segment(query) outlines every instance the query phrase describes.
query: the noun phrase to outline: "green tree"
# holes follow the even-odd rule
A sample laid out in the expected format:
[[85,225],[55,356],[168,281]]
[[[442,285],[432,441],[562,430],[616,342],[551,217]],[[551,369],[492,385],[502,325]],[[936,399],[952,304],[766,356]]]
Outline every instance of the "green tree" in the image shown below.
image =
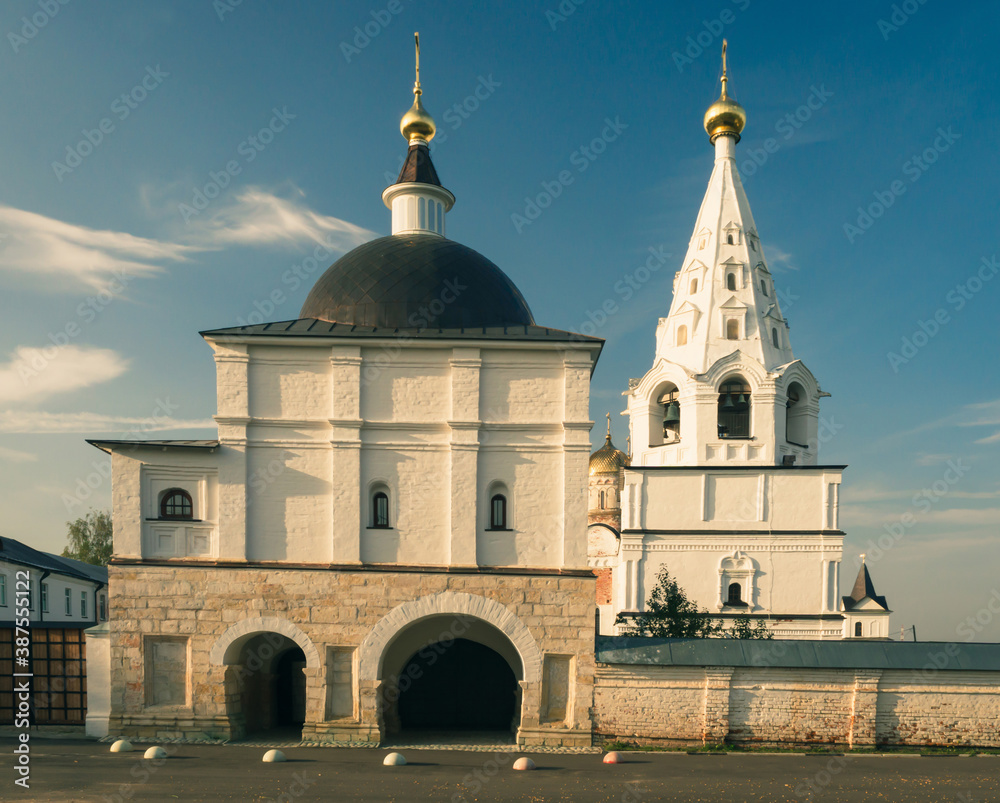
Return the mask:
[[748,615],[738,615],[728,629],[714,620],[708,610],[698,608],[687,596],[685,592],[670,575],[666,567],[661,567],[657,577],[657,582],[646,603],[646,611],[631,615],[620,613],[616,619],[615,625],[621,625],[624,635],[678,638],[697,638],[720,637],[736,639],[772,639],[773,635],[764,619],[758,618],[755,624]]
[[106,566],[112,555],[112,519],[109,511],[92,511],[72,522],[67,522],[68,530],[68,545],[60,555],[99,566]]
[[748,615],[740,615],[735,618],[731,627],[725,630],[723,634],[726,638],[741,639],[759,639],[768,640],[773,639],[773,633],[767,625],[766,621],[759,617],[754,624]]
[[702,638],[721,634],[721,627],[712,620],[707,610],[701,610],[693,603],[670,575],[666,567],[661,567],[657,577],[657,583],[646,603],[646,611],[630,616],[620,613],[615,623],[623,626],[624,635],[682,638]]

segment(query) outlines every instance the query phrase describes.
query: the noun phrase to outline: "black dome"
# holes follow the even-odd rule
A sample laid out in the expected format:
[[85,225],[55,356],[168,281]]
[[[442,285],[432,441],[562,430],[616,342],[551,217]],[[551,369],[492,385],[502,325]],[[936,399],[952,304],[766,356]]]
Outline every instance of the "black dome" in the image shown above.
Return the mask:
[[340,258],[319,279],[310,292],[301,310],[300,317],[355,325],[394,328],[475,328],[511,325],[534,325],[532,314],[517,287],[497,266],[472,249],[436,235],[415,234],[382,237],[362,245]]

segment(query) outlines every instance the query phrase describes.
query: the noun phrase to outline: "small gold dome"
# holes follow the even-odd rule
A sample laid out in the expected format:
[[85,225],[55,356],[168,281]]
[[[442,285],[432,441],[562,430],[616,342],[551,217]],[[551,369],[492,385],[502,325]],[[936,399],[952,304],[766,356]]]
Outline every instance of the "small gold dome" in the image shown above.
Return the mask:
[[413,105],[401,119],[400,130],[403,136],[409,141],[416,139],[424,140],[429,143],[436,134],[436,126],[432,117],[423,107],[420,98],[420,92],[417,88]]
[[589,463],[589,474],[592,476],[596,474],[618,474],[621,468],[630,464],[630,457],[614,446],[611,439],[610,424],[610,413],[607,414],[608,428],[605,444],[591,455]]
[[721,91],[720,98],[708,108],[705,114],[704,125],[712,143],[721,135],[733,135],[738,143],[740,135],[746,123],[746,113],[742,106],[734,99],[727,96],[728,73],[726,55],[728,44],[724,38],[722,49],[722,61],[723,69],[721,79]]
[[746,113],[742,106],[732,98],[728,98],[724,91],[722,96],[705,111],[704,126],[713,143],[718,136],[725,134],[734,135],[739,142],[741,133],[746,123]]

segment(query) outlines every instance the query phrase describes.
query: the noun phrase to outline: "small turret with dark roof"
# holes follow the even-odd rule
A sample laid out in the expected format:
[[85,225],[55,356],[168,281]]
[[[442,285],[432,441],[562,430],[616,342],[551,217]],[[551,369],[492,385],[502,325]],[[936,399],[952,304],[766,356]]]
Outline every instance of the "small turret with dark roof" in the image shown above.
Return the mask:
[[842,598],[845,611],[851,611],[866,598],[870,599],[885,610],[889,610],[885,597],[876,594],[872,580],[863,558],[862,563],[851,595]]

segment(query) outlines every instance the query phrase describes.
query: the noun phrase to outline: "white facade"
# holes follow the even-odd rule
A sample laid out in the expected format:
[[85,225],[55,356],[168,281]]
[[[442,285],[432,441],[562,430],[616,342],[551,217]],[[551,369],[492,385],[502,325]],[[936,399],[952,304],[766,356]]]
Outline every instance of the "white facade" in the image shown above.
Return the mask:
[[[135,448],[113,452],[115,552],[117,558],[199,558],[300,563],[523,566],[556,568],[585,566],[585,467],[589,450],[588,385],[597,343],[591,349],[533,342],[458,342],[435,339],[401,348],[391,338],[358,340],[312,338],[292,344],[259,337],[209,335],[218,367],[219,445]],[[173,488],[188,492],[194,505],[191,520],[170,520],[158,515],[162,496]],[[507,528],[491,530],[489,500],[499,493],[508,499]],[[371,517],[376,493],[388,495],[388,527],[378,527]],[[563,488],[552,488],[551,477],[562,477]]]
[[107,590],[105,584],[66,574],[61,574],[55,569],[38,568],[7,560],[0,552],[0,625],[13,623],[15,618],[15,594],[19,583],[27,575],[30,588],[30,626],[88,627],[107,618]]

